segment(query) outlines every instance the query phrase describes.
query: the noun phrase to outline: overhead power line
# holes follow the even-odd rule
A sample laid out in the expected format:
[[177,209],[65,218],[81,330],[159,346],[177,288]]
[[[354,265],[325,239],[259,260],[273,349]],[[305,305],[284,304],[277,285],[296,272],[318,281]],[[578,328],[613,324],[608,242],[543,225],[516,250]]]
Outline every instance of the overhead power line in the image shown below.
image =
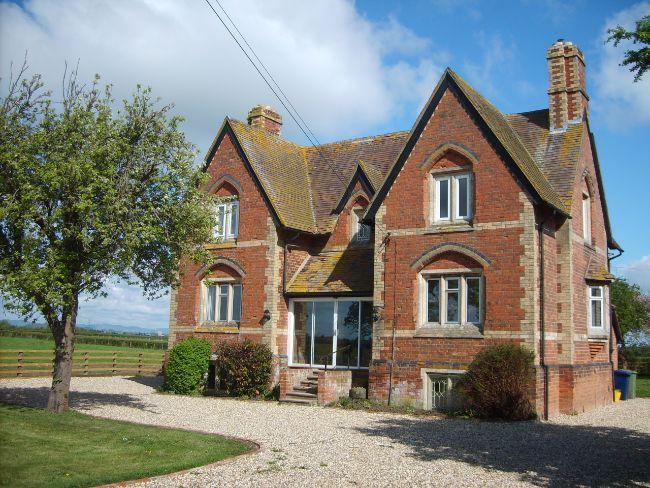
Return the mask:
[[[239,47],[254,68],[308,140],[311,145],[323,156],[325,162],[332,172],[344,186],[346,184],[323,152],[320,142],[303,118],[261,60],[222,5],[218,0],[214,0],[239,36],[241,37],[242,43],[237,37],[214,7],[210,0],[204,0]],[[242,42],[249,48],[251,54],[243,47]],[[269,79],[262,73],[262,69],[268,75]],[[253,57],[256,59],[260,66],[253,61]]]

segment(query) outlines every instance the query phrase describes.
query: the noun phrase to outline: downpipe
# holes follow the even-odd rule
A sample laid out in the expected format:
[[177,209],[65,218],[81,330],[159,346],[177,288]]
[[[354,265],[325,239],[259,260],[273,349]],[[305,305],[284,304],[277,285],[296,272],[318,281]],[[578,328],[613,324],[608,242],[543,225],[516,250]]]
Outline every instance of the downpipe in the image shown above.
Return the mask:
[[540,338],[540,365],[542,369],[544,377],[544,397],[543,401],[544,405],[544,420],[548,420],[549,404],[549,370],[545,358],[545,279],[544,266],[545,262],[544,245],[544,226],[549,219],[544,219],[538,226],[540,257]]

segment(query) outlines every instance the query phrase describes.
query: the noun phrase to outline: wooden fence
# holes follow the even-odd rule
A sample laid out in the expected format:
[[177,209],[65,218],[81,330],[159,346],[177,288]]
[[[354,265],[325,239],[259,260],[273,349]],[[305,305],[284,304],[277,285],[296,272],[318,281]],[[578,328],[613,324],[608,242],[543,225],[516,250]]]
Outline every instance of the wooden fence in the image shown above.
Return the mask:
[[[75,353],[73,357],[73,376],[108,376],[119,375],[154,376],[161,373],[164,356],[162,352],[133,353],[121,351],[88,351]],[[0,353],[0,378],[21,377],[51,376],[53,372],[53,352],[45,350],[12,350],[2,349]]]

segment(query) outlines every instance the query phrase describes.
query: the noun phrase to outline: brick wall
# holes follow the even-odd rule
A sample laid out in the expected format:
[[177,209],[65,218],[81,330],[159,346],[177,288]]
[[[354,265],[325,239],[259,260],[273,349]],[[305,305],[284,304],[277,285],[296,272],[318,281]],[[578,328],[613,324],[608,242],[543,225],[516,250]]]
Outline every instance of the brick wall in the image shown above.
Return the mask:
[[318,371],[318,404],[325,405],[343,398],[349,397],[349,393],[352,386],[352,374],[350,370],[342,371],[328,371]]
[[[521,259],[527,252],[535,252],[534,218],[532,205],[502,159],[452,91],[447,90],[388,194],[376,218],[376,254],[381,257],[381,273],[375,273],[375,301],[383,304],[381,323],[376,325],[372,365],[369,380],[369,397],[386,402],[393,354],[393,325],[395,330],[392,400],[419,403],[422,399],[422,368],[465,369],[479,350],[487,344],[507,341],[523,343],[534,347],[533,312],[525,307],[535,297],[530,292],[535,265],[535,259]],[[476,338],[418,336],[418,274],[422,267],[439,270],[465,268],[482,269],[485,282],[484,310],[485,314],[483,336]],[[428,171],[459,166],[472,169],[474,183],[474,225],[468,229],[435,229],[430,226]],[[443,253],[418,268],[413,268],[414,261],[431,249],[451,242],[477,251],[490,262],[487,266],[461,253]],[[446,142],[460,144],[472,158],[458,152],[448,152],[431,159],[439,146]],[[381,239],[390,232],[389,242],[384,246]]]

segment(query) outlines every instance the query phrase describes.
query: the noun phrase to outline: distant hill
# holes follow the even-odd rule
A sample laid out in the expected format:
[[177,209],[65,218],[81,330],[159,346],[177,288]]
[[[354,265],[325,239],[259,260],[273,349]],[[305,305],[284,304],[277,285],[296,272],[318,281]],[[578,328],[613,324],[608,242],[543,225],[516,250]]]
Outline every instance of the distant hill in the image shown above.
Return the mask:
[[[78,324],[77,327],[80,328],[89,329],[97,331],[124,333],[159,336],[168,334],[168,328],[146,328],[134,326],[128,326],[113,324]],[[8,321],[11,325],[19,327],[39,327],[43,328],[48,327],[44,324],[27,323],[23,321],[13,319]]]

